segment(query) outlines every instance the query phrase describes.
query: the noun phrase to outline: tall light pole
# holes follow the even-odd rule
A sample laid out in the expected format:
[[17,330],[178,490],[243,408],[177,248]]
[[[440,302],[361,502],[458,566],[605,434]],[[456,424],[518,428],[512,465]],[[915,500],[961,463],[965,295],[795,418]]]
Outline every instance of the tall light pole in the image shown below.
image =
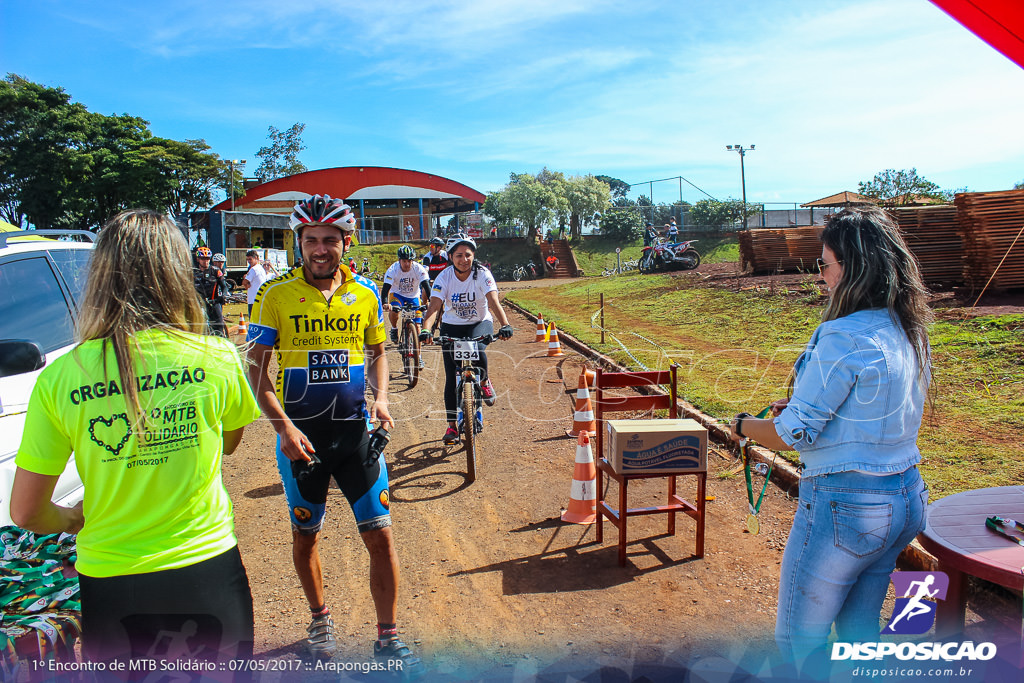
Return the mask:
[[228,161],[229,167],[229,189],[231,197],[231,211],[235,211],[234,179],[234,171],[235,165],[243,166],[246,164],[246,160],[242,159],[242,160],[233,159]]
[[747,229],[747,206],[745,184],[745,180],[744,157],[747,152],[755,150],[755,145],[751,144],[748,150],[741,145],[727,145],[726,148],[729,151],[735,151],[740,155],[741,165],[742,201],[743,203],[743,229]]

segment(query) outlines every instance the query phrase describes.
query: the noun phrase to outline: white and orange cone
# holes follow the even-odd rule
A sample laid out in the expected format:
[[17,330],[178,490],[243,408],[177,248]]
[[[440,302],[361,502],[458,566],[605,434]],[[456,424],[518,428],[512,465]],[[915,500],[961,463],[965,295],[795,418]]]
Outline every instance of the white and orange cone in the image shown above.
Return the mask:
[[535,339],[532,341],[536,342],[547,341],[546,325],[542,315],[537,315],[537,327]]
[[547,357],[551,357],[564,356],[559,342],[557,330],[553,321],[550,325],[550,328]]
[[234,326],[229,330],[229,334],[237,334],[243,336],[247,335],[247,322],[245,319],[245,314],[240,312],[240,319],[238,324]]
[[584,432],[579,435],[568,509],[561,514],[562,521],[579,524],[593,524],[596,520],[596,469],[588,435]]
[[576,399],[572,430],[567,434],[572,437],[576,437],[585,432],[591,437],[596,436],[596,422],[589,392],[589,387],[596,378],[596,374],[591,370],[584,368],[580,375]]

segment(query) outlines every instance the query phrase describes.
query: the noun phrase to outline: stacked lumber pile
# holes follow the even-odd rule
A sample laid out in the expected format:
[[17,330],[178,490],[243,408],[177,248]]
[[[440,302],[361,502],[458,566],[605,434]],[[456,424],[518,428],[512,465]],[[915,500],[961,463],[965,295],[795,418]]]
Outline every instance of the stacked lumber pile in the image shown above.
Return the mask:
[[742,268],[750,267],[755,273],[769,273],[791,271],[814,271],[816,259],[820,257],[822,248],[820,237],[823,228],[818,226],[778,229],[757,229],[738,232]]
[[978,289],[982,289],[995,272],[989,290],[1002,290],[1024,287],[1024,234],[1018,238],[1024,225],[1024,189],[998,192],[983,192],[958,194],[955,199],[958,215],[959,233],[963,241],[966,262],[964,272],[966,284]]
[[[995,273],[989,288],[996,291],[1024,287],[1024,189],[998,192],[961,193],[956,196],[954,205],[907,207],[890,209],[907,241],[908,246],[919,262],[925,284],[929,286],[950,286],[964,284],[976,290],[981,289]],[[755,273],[770,273],[790,271],[813,271],[815,262],[821,252],[821,227],[800,227],[794,228],[749,230],[738,232],[742,267],[751,269]]]
[[966,263],[958,218],[958,210],[954,204],[929,206],[896,208],[889,211],[894,216],[908,246],[919,263],[923,280],[929,286],[954,286],[964,283],[964,271]]

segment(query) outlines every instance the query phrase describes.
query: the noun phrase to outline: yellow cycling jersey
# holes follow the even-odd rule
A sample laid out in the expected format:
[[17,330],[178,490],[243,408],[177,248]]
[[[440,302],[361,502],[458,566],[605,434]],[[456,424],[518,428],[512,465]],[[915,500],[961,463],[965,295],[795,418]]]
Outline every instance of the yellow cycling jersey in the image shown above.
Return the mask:
[[305,280],[302,266],[266,282],[256,295],[247,334],[247,341],[274,347],[277,352],[278,371],[275,385],[276,395],[290,419],[304,419],[326,415],[334,419],[366,419],[364,346],[384,343],[386,335],[379,292],[371,280],[354,274],[342,264],[343,282],[329,299]]

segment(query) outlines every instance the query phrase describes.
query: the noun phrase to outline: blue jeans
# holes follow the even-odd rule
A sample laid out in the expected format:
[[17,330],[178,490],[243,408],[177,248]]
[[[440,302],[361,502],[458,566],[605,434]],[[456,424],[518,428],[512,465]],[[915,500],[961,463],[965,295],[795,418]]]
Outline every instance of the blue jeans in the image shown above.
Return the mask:
[[877,641],[880,633],[879,616],[897,556],[924,527],[928,490],[915,466],[899,474],[876,476],[855,472],[843,472],[809,477],[801,482],[798,507],[782,561],[775,637],[783,656],[801,658],[826,645],[834,622],[839,640],[847,642]]

